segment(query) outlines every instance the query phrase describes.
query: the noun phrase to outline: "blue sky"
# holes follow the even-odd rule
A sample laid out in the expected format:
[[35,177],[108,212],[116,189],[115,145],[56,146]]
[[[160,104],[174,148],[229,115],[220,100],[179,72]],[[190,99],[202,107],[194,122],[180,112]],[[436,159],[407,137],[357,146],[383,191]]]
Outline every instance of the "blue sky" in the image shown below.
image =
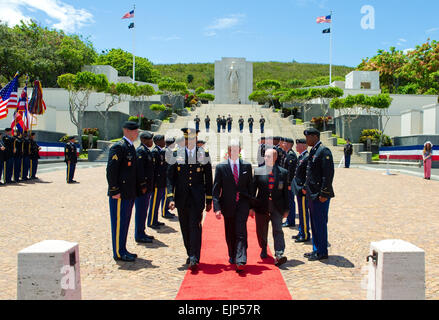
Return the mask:
[[[132,1],[132,5],[124,1],[104,0],[87,1],[83,0],[0,0],[0,20],[6,20],[10,25],[21,19],[36,18],[42,25],[64,29],[70,33],[77,33],[90,38],[98,51],[111,48],[121,48],[131,52],[133,47],[132,30],[128,30],[129,20],[120,20],[136,1],[136,55],[146,57],[156,64],[173,63],[213,62],[224,57],[244,57],[251,61],[268,61],[329,63],[329,36],[321,33],[328,24],[317,24],[315,20],[318,16],[327,15],[333,9],[334,64],[340,65],[357,66],[364,57],[372,56],[380,49],[387,49],[392,46],[402,50],[413,48],[427,39],[439,39],[439,21],[436,16],[439,11],[439,1],[435,0],[273,0],[269,1],[229,0],[188,0]],[[360,26],[363,15],[360,10],[366,5],[372,6],[375,11],[375,30],[365,30]]]

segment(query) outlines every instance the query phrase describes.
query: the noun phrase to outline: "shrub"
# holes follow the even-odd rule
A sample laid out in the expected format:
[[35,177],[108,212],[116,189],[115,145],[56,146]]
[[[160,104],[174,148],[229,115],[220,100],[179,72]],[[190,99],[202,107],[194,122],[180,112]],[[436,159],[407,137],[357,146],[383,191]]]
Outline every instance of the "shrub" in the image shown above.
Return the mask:
[[100,136],[99,131],[99,129],[95,128],[84,128],[83,130],[83,134],[86,135],[92,134],[94,136],[100,137],[98,136]]
[[153,104],[150,106],[150,110],[153,111],[157,111],[161,112],[166,110],[167,109],[165,105],[161,104],[163,105],[155,104]]
[[312,118],[311,123],[313,123],[318,130],[321,131],[323,128],[323,122],[327,123],[325,124],[327,125],[332,118],[332,117],[328,116],[330,117],[316,117]]
[[[82,135],[82,148],[83,150],[87,150],[89,146],[89,140],[88,135]],[[98,136],[93,136],[93,148],[97,147],[97,141],[99,140]]]
[[[366,144],[368,139],[370,139],[372,143],[373,144],[377,145],[379,144],[382,133],[380,130],[376,129],[367,129],[362,131],[360,138],[360,143],[362,143]],[[383,146],[391,146],[394,144],[393,143],[390,137],[386,135],[383,135]]]

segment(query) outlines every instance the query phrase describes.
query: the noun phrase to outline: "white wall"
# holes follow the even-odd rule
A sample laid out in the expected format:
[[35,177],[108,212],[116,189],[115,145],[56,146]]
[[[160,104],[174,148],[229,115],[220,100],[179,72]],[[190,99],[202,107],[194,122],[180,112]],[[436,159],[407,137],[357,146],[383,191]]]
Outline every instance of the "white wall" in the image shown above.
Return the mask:
[[435,104],[436,105],[432,105],[424,107],[423,120],[423,134],[431,134],[429,135],[439,134],[439,105]]
[[379,73],[380,72],[374,71],[353,71],[350,73],[345,77],[346,81],[345,85],[346,89],[350,89],[359,90],[361,89],[361,83],[364,82],[369,82],[371,85],[371,90],[375,91],[380,90]]

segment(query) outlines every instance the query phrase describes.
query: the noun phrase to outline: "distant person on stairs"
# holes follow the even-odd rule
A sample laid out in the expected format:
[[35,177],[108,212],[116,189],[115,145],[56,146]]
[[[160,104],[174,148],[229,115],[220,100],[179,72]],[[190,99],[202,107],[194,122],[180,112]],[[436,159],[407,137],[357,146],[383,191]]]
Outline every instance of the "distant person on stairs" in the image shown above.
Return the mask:
[[351,158],[351,157],[353,153],[353,147],[351,143],[350,144],[350,139],[346,139],[347,144],[345,145],[344,150],[345,164],[345,168],[350,168]]
[[244,125],[244,120],[242,116],[240,116],[240,118],[238,122],[239,122],[240,133],[243,133]]
[[217,120],[216,118],[217,126],[217,133],[220,133],[221,132],[222,120],[221,116],[219,114]]
[[224,115],[221,122],[222,128],[222,132],[225,133],[226,131],[227,120]]
[[232,129],[233,118],[232,118],[230,114],[229,114],[227,119],[228,133],[231,133]]
[[198,131],[200,130],[200,122],[201,120],[197,114],[196,117],[194,120],[197,132]]
[[265,133],[264,132],[265,123],[266,121],[264,117],[262,115],[260,121],[260,126],[261,134]]
[[249,130],[251,134],[253,133],[253,129],[254,119],[252,116],[251,114],[248,120],[249,128]]
[[208,114],[205,119],[205,123],[206,131],[208,134],[210,130],[210,118]]

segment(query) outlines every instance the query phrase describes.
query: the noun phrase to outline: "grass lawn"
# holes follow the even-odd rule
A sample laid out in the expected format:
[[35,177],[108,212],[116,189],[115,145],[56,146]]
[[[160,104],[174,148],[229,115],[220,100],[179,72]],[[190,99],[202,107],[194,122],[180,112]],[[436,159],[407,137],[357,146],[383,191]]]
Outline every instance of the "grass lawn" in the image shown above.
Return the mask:
[[373,154],[372,159],[372,161],[379,161],[380,159],[379,158],[379,154]]
[[332,137],[337,137],[337,144],[340,145],[346,145],[346,143],[347,143],[345,139],[341,138],[334,134],[333,133]]

